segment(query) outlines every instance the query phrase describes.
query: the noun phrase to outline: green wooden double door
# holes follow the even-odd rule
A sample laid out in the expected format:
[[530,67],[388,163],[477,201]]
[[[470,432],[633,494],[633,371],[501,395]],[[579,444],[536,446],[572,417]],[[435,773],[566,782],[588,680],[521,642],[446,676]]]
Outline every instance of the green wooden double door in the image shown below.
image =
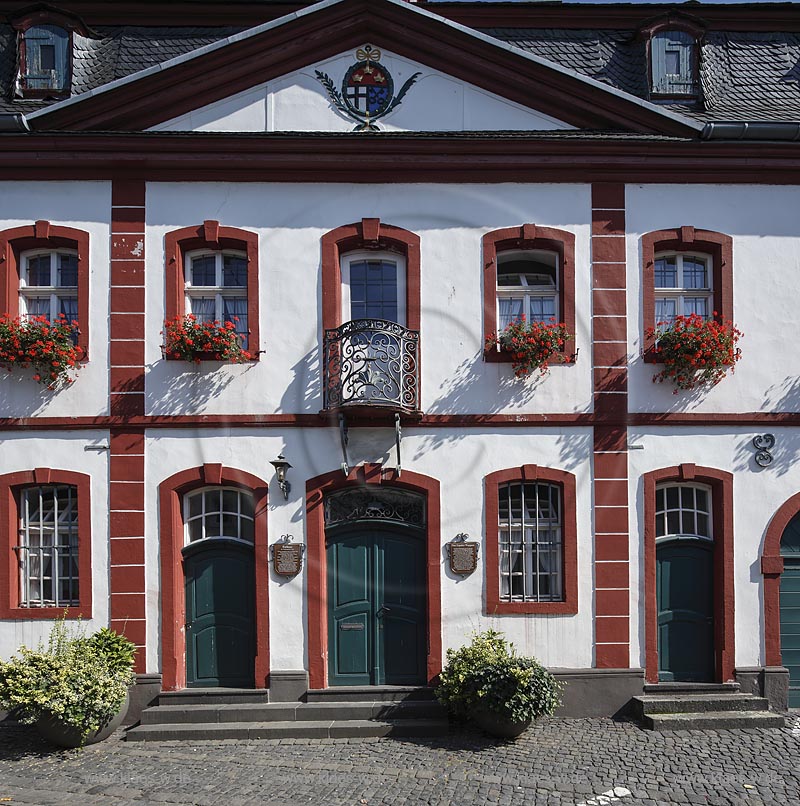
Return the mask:
[[789,670],[789,708],[800,708],[800,557],[792,557],[784,556],[784,570],[781,576],[780,587],[780,621],[782,665]]
[[682,538],[657,544],[656,553],[656,579],[659,675],[659,681],[715,682],[713,555],[713,542],[704,539]]
[[184,550],[187,686],[192,687],[254,687],[255,645],[254,618],[254,570],[252,546],[231,541],[211,541],[189,546]]
[[347,531],[328,536],[327,551],[328,587],[329,685],[417,685],[426,683],[427,628],[426,602],[425,547],[422,532],[410,529],[369,528],[348,527]]

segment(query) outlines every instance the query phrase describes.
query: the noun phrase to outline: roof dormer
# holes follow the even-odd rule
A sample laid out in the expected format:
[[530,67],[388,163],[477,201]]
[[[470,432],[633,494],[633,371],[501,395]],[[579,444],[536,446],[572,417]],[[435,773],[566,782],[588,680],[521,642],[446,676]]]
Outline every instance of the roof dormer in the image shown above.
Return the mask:
[[700,47],[705,30],[698,20],[679,12],[672,12],[648,23],[639,30],[639,35],[647,41],[649,84],[650,97],[655,100],[691,100],[698,97],[700,88],[699,74],[700,64]]

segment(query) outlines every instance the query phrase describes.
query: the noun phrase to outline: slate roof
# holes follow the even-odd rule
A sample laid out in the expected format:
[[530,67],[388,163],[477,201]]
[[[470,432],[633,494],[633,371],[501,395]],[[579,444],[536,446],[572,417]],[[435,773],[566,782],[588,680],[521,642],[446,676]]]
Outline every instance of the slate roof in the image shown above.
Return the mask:
[[[672,110],[699,120],[781,120],[800,121],[800,33],[766,33],[709,32],[701,50],[701,97],[696,104],[667,104]],[[108,26],[95,28],[99,38],[73,36],[73,96],[213,43],[244,29],[236,27],[183,27]],[[492,28],[482,32],[643,99],[648,95],[645,43],[626,30],[530,29]],[[16,34],[9,25],[0,25],[0,112],[31,112],[51,102],[15,99],[13,94],[16,69]]]
[[[780,32],[769,33],[708,32],[701,47],[700,72],[701,94],[696,104],[666,104],[674,111],[704,121],[718,120],[771,121],[785,120],[800,121],[800,35]],[[641,98],[647,98],[647,72],[645,43],[627,31],[605,30],[529,29],[487,29],[485,33]]]

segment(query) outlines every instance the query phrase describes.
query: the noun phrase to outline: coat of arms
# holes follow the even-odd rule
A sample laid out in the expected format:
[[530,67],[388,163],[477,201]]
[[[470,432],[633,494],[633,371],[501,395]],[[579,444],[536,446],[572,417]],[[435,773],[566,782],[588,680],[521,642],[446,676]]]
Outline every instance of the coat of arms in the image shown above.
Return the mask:
[[381,51],[369,45],[355,51],[357,62],[350,67],[345,74],[340,91],[336,88],[331,78],[323,72],[315,71],[316,76],[325,88],[333,105],[339,110],[357,122],[354,131],[380,131],[374,122],[391,112],[400,104],[404,96],[421,74],[417,72],[406,81],[395,97],[393,79],[388,70],[380,63]]

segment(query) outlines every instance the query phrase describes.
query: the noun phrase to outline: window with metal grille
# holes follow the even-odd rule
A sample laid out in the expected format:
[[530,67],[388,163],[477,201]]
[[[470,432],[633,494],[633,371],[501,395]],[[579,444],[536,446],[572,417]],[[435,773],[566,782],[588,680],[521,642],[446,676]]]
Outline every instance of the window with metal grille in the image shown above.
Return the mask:
[[62,314],[70,321],[78,321],[78,254],[70,250],[38,250],[23,254],[19,293],[20,297],[20,312],[23,317],[44,317],[50,321],[54,321]]
[[63,607],[79,605],[78,540],[78,511],[77,488],[70,485],[48,485],[25,488],[20,492],[20,543],[17,547],[20,567],[20,603],[22,607]]
[[213,252],[203,251],[190,253],[186,257],[185,295],[187,313],[194,315],[199,323],[233,323],[243,347],[247,348],[249,328],[248,317],[248,263],[246,254],[235,252]]
[[655,315],[656,323],[672,323],[676,316],[696,314],[705,319],[710,319],[712,315],[713,298],[711,260],[710,256],[683,254],[656,255],[654,268],[655,286]]
[[511,602],[554,602],[563,600],[563,555],[562,488],[558,484],[513,482],[499,485],[498,534],[500,557],[500,600]]
[[515,320],[524,316],[527,322],[553,322],[559,319],[558,255],[554,252],[525,250],[504,252],[497,255],[497,286],[498,326],[501,331]]
[[28,28],[23,34],[24,60],[20,70],[20,84],[22,90],[50,90],[59,92],[65,90],[68,86],[71,32],[54,25],[36,25]]
[[709,540],[713,539],[711,516],[711,490],[705,486],[689,484],[671,484],[657,487],[656,492],[656,538],[679,536],[701,537]]
[[185,543],[188,544],[207,539],[229,539],[238,540],[252,544],[254,540],[254,507],[252,495],[234,488],[214,487],[195,491],[186,495],[184,501]]

